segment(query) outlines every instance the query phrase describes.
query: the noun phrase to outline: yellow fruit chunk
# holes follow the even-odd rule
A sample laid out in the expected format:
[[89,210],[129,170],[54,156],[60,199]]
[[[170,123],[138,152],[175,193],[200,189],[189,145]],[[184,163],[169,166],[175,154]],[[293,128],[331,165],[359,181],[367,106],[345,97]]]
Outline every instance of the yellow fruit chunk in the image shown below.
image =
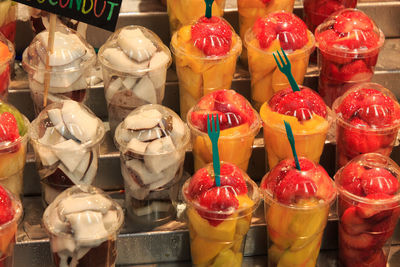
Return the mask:
[[198,237],[202,237],[211,240],[226,242],[230,242],[234,240],[235,233],[237,220],[235,218],[236,215],[232,215],[224,220],[224,221],[216,226],[211,225],[207,220],[201,217],[195,209],[189,207],[187,214],[189,219],[189,223],[193,226],[193,229],[196,233]]
[[289,247],[293,242],[293,238],[288,236],[288,229],[293,217],[293,215],[290,210],[284,207],[277,204],[274,204],[266,208],[266,220],[269,238],[281,249],[285,249]]
[[276,265],[276,264],[279,260],[284,251],[277,246],[276,245],[272,245],[268,250],[268,260]]
[[10,243],[15,241],[15,236],[17,229],[17,225],[14,221],[14,223],[11,223],[11,225],[5,228],[0,231],[0,251],[2,255],[7,255],[10,244]]
[[199,100],[203,94],[202,89],[202,78],[201,74],[196,73],[191,70],[191,69],[187,67],[177,68],[177,72],[179,79],[181,88],[182,87],[184,87],[185,91],[191,95],[194,99]]
[[227,243],[212,241],[198,236],[192,240],[191,245],[191,254],[192,260],[194,264],[199,264],[207,262],[212,259],[220,253],[223,248],[227,246]]
[[236,263],[236,259],[235,254],[232,250],[228,249],[224,249],[226,250],[221,251],[217,257],[216,258],[214,262],[211,266],[212,267],[220,267],[237,266]]
[[242,250],[243,236],[244,235],[236,234],[235,233],[234,241],[231,250],[232,248],[232,251],[236,253],[241,251]]
[[26,149],[24,144],[21,144],[20,148],[15,152],[14,153],[8,152],[4,153],[0,153],[0,179],[4,179],[13,175],[17,174],[25,165],[26,161],[25,162],[26,156]]

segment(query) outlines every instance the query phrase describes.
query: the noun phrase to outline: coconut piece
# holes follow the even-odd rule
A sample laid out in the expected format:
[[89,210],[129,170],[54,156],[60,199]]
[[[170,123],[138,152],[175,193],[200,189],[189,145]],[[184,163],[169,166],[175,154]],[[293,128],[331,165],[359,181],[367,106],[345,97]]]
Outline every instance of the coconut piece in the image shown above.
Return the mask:
[[150,61],[149,68],[151,71],[149,72],[149,76],[155,88],[159,88],[165,85],[166,80],[167,66],[169,59],[168,55],[164,52],[162,51],[154,54],[154,55]]
[[57,156],[68,169],[70,172],[74,172],[74,171],[80,163],[83,158],[87,152],[78,144],[73,140],[70,139],[63,142],[57,144],[53,146],[55,155]]
[[62,118],[62,114],[60,109],[51,109],[47,111],[47,113],[49,118],[53,124],[55,129],[65,138],[68,139],[74,139],[74,137],[69,131],[65,125],[63,120]]
[[115,93],[122,89],[122,83],[123,83],[121,78],[117,78],[117,79],[111,81],[105,91],[105,94],[106,100],[110,102]]
[[179,154],[178,154],[170,136],[168,136],[152,141],[147,147],[146,152],[144,157],[144,161],[147,168],[152,172],[159,174],[164,170],[174,164],[176,164],[179,159]]
[[[69,86],[63,87],[55,87],[53,86],[49,87],[49,93],[58,94],[66,93],[78,90],[82,90],[87,88],[87,82],[84,76],[80,76],[78,79]],[[32,78],[29,82],[29,86],[32,91],[43,92],[44,90],[44,84],[40,83],[33,79]]]
[[149,110],[145,110],[138,114],[134,114],[130,116],[127,117],[124,121],[126,129],[133,130],[140,130],[149,129],[153,128],[159,124],[162,118],[162,114],[157,110],[153,109]]
[[145,199],[148,195],[150,191],[147,187],[139,185],[132,176],[132,175],[128,169],[125,164],[121,164],[121,171],[127,190],[125,194],[133,197],[136,199],[141,200]]
[[172,119],[172,132],[171,130],[170,135],[172,138],[175,145],[180,144],[185,134],[185,126],[183,122],[179,119],[174,117]]
[[129,130],[126,130],[128,129],[121,128],[119,132],[119,137],[116,139],[121,140],[121,142],[129,143],[132,138],[132,134],[131,132],[133,131]]
[[38,145],[35,149],[38,154],[40,159],[43,166],[50,166],[56,163],[58,160],[57,156],[53,153],[51,149],[47,148],[48,147]]
[[74,240],[85,241],[91,240],[92,241],[100,239],[107,238],[108,232],[104,226],[102,213],[90,210],[86,210],[78,213],[73,213],[66,216],[71,225],[72,230],[74,234]]
[[137,72],[144,69],[147,69],[149,62],[145,61],[141,63],[137,63],[133,61],[121,50],[117,48],[107,48],[103,53],[104,58],[111,64],[115,66],[117,66],[124,69],[125,71],[130,72],[135,72],[137,75],[142,76],[146,73],[144,72]]
[[[74,34],[65,34],[61,32],[57,31],[55,32],[53,52],[49,55],[49,66],[55,66],[66,65],[83,56],[86,52],[85,46],[79,38],[79,37]],[[48,31],[43,31],[37,35],[39,41],[38,46],[39,45],[36,49],[42,61],[45,62],[48,54],[47,50],[48,36]]]
[[110,210],[105,214],[103,216],[103,221],[105,229],[108,230],[112,228],[118,220],[118,215],[116,210]]
[[164,135],[163,131],[158,127],[154,127],[154,128],[147,130],[134,131],[130,131],[131,135],[131,137],[138,140],[138,141],[145,142],[152,141],[159,138],[162,138]]
[[163,178],[156,182],[150,185],[149,189],[151,190],[155,190],[162,187],[167,184],[169,183],[175,178],[178,171],[181,165],[179,161],[177,164],[174,164],[167,168],[162,172],[162,176]]
[[98,166],[98,153],[96,149],[93,149],[91,152],[91,160],[89,164],[89,166],[81,181],[81,184],[92,184],[97,172]]
[[73,172],[71,172],[62,165],[59,166],[60,168],[71,181],[76,185],[83,184],[82,180],[85,174],[89,167],[91,157],[91,153],[90,152],[86,152],[88,153],[85,153],[82,159],[76,168]]
[[96,136],[98,128],[98,123],[99,125],[98,119],[90,114],[76,102],[71,100],[66,100],[63,104],[61,111],[63,119],[70,133],[83,143],[94,140]]
[[157,103],[157,100],[156,91],[151,80],[147,77],[149,76],[144,76],[136,85],[133,89],[133,94],[144,101],[148,103],[155,104]]
[[125,162],[125,163],[128,169],[132,171],[140,181],[143,185],[148,185],[153,183],[158,180],[162,179],[162,175],[154,173],[148,170],[144,164],[141,161],[134,159],[130,160]]
[[137,153],[143,155],[145,152],[148,145],[148,143],[142,142],[134,138],[132,139],[131,139],[127,146],[127,150],[129,150],[135,153]]
[[123,29],[119,34],[117,39],[117,43],[128,56],[138,62],[141,62],[150,59],[157,49],[154,45],[151,40],[150,40],[144,35],[140,29]]
[[45,146],[44,146],[40,145],[35,146],[37,152],[41,161],[44,166],[50,166],[56,163],[58,160],[57,156],[53,153],[51,149],[47,147],[46,146],[51,146],[61,142],[64,142],[66,139],[62,136],[59,133],[54,127],[48,127],[50,128],[46,128],[45,132],[42,138],[38,139],[38,142],[45,145]]
[[47,127],[44,134],[42,137],[43,138],[38,139],[39,143],[50,146],[67,140],[53,127]]
[[125,88],[129,90],[131,90],[134,86],[136,83],[138,79],[130,76],[123,79],[122,83]]
[[62,220],[67,216],[67,215],[86,211],[86,210],[90,210],[98,212],[101,214],[105,214],[112,206],[112,202],[107,198],[102,195],[98,194],[94,195],[82,192],[83,193],[76,194],[60,201],[59,206],[60,213],[59,214]]

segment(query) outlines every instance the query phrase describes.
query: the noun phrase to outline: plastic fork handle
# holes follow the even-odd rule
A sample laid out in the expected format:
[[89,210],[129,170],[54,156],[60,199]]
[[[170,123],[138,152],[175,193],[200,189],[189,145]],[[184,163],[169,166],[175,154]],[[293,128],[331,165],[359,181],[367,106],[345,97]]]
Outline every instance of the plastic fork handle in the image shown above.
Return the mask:
[[220,180],[220,163],[218,145],[218,138],[217,140],[213,139],[215,140],[211,140],[212,142],[213,161],[213,167],[214,169],[216,186],[218,186],[219,187],[221,185]]
[[211,18],[212,14],[212,5],[214,1],[215,0],[205,0],[206,7],[205,16],[207,18]]
[[286,75],[291,87],[293,91],[293,92],[300,91],[300,89],[297,83],[294,78],[292,73],[290,72]]

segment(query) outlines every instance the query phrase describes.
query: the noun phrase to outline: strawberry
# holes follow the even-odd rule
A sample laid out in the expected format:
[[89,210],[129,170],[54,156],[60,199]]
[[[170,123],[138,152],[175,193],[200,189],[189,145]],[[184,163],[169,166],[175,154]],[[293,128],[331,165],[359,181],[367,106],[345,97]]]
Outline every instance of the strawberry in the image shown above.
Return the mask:
[[279,183],[286,175],[288,171],[292,170],[295,166],[291,164],[295,163],[294,162],[293,159],[287,159],[281,161],[269,172],[268,177],[267,179],[263,180],[263,183],[261,184],[261,188],[271,190],[269,191],[274,192],[276,187]]
[[279,202],[286,204],[291,204],[295,202],[300,199],[307,199],[315,196],[318,188],[314,181],[308,178],[304,177],[300,171],[293,169],[287,173],[285,178],[281,180],[275,189],[275,194]]
[[336,16],[336,21],[334,25],[334,29],[338,32],[343,33],[348,33],[354,30],[371,31],[373,30],[374,26],[373,22],[372,21],[367,15],[360,11],[356,10],[350,10],[342,12],[340,15]]
[[[392,214],[392,210],[382,209],[381,207],[377,207],[373,205],[364,203],[360,203],[357,207],[357,212],[361,218],[369,218],[372,222],[376,222],[380,221],[385,218],[386,218]],[[371,199],[378,200],[392,198],[393,196],[388,195],[384,193],[373,193],[375,194],[370,194],[366,196],[367,199]]]
[[312,118],[313,114],[317,114],[325,118],[327,113],[325,104],[321,97],[316,93],[310,89],[303,87],[300,92],[295,92],[291,91],[291,88],[286,88],[284,93],[280,92],[273,96],[269,102],[273,111],[283,114],[291,116],[295,116],[299,121],[308,120]]
[[231,211],[233,212],[234,209],[238,208],[239,204],[234,189],[230,186],[222,186],[220,187],[214,187],[202,193],[199,199],[199,204],[204,207],[211,212],[203,211],[199,211],[199,214],[204,218],[208,220],[211,225],[216,226],[220,224],[229,214],[217,214],[212,211],[220,211],[228,213]]
[[336,41],[332,42],[333,47],[334,46],[343,47],[351,50],[360,49],[368,49],[373,48],[378,45],[379,40],[379,36],[373,32],[367,32],[359,30],[353,30],[353,31],[344,36],[338,35],[340,36]]
[[358,235],[351,235],[344,231],[343,226],[339,224],[339,238],[340,242],[342,242],[347,246],[351,248],[358,249],[366,249],[373,248],[375,245],[375,240],[372,234],[362,233]]
[[277,39],[277,34],[273,26],[269,24],[269,20],[266,18],[261,18],[257,19],[253,27],[253,31],[256,37],[259,42],[260,48],[265,49],[269,48],[273,40]]
[[318,42],[319,48],[322,50],[328,50],[339,37],[338,33],[332,29],[328,29],[328,30],[321,32],[316,32],[316,37],[315,37]]
[[14,211],[12,207],[12,202],[8,194],[2,186],[0,186],[0,225],[4,225],[3,224],[8,222],[13,219],[14,215]]
[[261,0],[263,3],[267,5],[268,4],[273,0]]
[[192,123],[196,126],[196,128],[203,132],[207,132],[207,118],[209,114],[212,122],[212,117],[210,116],[214,116],[214,120],[216,120],[216,115],[218,115],[218,119],[220,124],[220,130],[225,130],[223,129],[229,128],[229,126],[227,118],[224,113],[217,111],[201,110],[197,110],[199,111],[193,111],[190,115],[190,119]]
[[341,226],[345,232],[351,235],[358,235],[363,233],[372,227],[365,221],[365,220],[358,216],[357,210],[355,206],[348,208],[343,214],[340,220]]
[[220,174],[220,178],[221,186],[230,186],[234,189],[238,196],[239,195],[246,194],[247,192],[247,186],[242,174],[242,171],[236,166],[230,163],[223,163],[221,166]]
[[[314,13],[324,15],[325,18],[337,11],[344,9],[346,7],[339,1],[333,1],[330,0],[326,1],[320,1],[321,3],[317,5],[316,12]],[[323,21],[319,22],[322,23]]]
[[3,142],[12,142],[19,138],[20,137],[17,122],[13,114],[12,114],[8,112],[3,112],[5,113],[0,114],[0,143]]
[[6,92],[8,88],[10,81],[10,69],[9,65],[6,65],[5,69],[3,71],[0,75],[0,95]]
[[9,23],[4,25],[0,28],[0,32],[9,40],[14,43],[16,31],[16,21],[14,20]]
[[[231,114],[232,123],[233,123],[232,127],[248,122],[250,123],[254,121],[255,117],[253,108],[251,106],[248,102],[243,96],[236,92],[232,90],[220,90],[213,93],[215,100],[215,109],[226,114],[226,115]],[[236,123],[232,120],[235,119]]]
[[391,172],[383,168],[373,168],[365,171],[361,176],[361,184],[364,191],[366,195],[374,194],[378,193],[382,193],[390,195],[394,195],[398,191],[399,183],[397,179],[393,176]]
[[364,194],[361,184],[361,176],[365,171],[364,167],[358,164],[353,162],[354,163],[350,163],[344,167],[341,173],[340,178],[340,184],[349,192],[359,196],[363,196]]
[[225,55],[229,52],[232,42],[232,31],[230,25],[222,19],[214,16],[210,18],[202,17],[198,20],[196,24],[192,26],[191,31],[191,38],[195,47],[199,48],[207,56],[221,56]]
[[[372,73],[371,69],[367,67],[364,60],[356,60],[352,62],[343,66],[340,70],[341,80],[344,81],[366,81],[364,80],[359,80],[361,79],[359,78],[372,76],[373,73]],[[366,74],[362,76],[355,76],[360,73]]]
[[207,169],[203,168],[197,171],[192,177],[188,186],[188,192],[189,196],[193,199],[195,199],[203,193],[208,190],[215,186],[215,185],[214,181],[209,174]]

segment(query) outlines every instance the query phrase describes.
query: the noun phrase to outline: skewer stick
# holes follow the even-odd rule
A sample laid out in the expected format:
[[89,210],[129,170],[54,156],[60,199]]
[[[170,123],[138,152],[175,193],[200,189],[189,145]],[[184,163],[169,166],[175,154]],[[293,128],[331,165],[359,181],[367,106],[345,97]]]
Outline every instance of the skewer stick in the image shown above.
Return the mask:
[[56,27],[57,15],[55,14],[50,13],[49,31],[47,52],[45,70],[46,68],[44,83],[43,108],[44,107],[46,107],[47,103],[48,89],[49,91],[50,83],[51,74],[50,76],[51,67],[49,66],[50,56],[53,52],[54,46],[55,33]]

